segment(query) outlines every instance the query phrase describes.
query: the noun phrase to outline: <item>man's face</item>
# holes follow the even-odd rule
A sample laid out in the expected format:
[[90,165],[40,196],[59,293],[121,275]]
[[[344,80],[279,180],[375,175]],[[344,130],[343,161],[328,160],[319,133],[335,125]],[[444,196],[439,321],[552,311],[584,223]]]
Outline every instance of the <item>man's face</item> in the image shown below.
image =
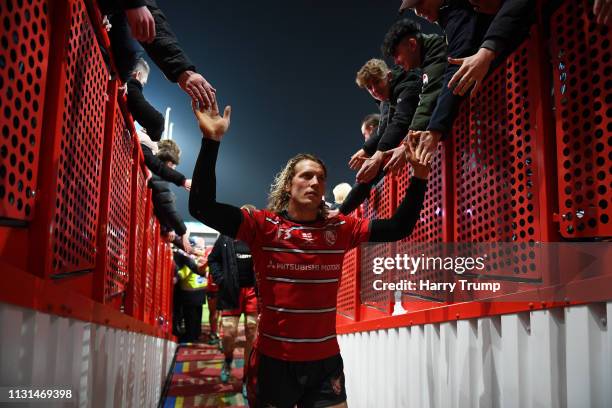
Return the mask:
[[368,140],[374,130],[374,126],[363,123],[361,127],[361,131],[363,136],[365,140]]
[[295,174],[291,181],[291,186],[287,189],[293,202],[303,208],[311,209],[315,209],[319,207],[323,198],[325,191],[326,183],[324,171],[321,165],[311,160],[302,160],[295,165]]
[[383,78],[371,80],[370,83],[366,84],[366,88],[372,97],[379,101],[387,101],[390,95],[389,82],[388,77]]
[[406,71],[419,67],[421,63],[420,51],[418,43],[415,37],[405,37],[397,46],[395,50],[394,57],[394,63],[402,67]]
[[443,0],[420,0],[413,8],[415,14],[421,17],[426,19],[432,23],[437,21],[439,16],[439,9]]

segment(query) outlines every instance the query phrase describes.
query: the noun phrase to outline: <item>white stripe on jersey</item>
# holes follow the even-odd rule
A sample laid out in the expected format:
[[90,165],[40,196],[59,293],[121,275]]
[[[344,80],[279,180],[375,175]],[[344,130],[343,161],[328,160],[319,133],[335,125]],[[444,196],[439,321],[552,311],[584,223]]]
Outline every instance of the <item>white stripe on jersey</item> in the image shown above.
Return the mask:
[[282,282],[289,283],[319,283],[323,284],[328,283],[334,283],[339,281],[339,279],[337,278],[323,279],[298,279],[278,277],[266,277],[267,280]]
[[[335,227],[343,225],[347,222],[345,221],[342,221],[331,224],[327,224],[321,227],[301,226],[292,226],[288,228],[287,227],[287,231],[298,230],[325,230],[330,228],[328,227]],[[272,223],[276,225],[280,224],[280,221],[272,219],[266,216],[265,220]]]
[[261,333],[262,335],[275,340],[288,342],[299,343],[315,343],[327,341],[336,338],[336,334],[320,338],[292,338],[284,337],[269,335],[265,333]]
[[262,250],[266,251],[277,252],[299,253],[312,254],[342,254],[346,252],[346,251],[342,249],[338,250],[318,250],[312,249],[314,250],[302,249],[284,248],[278,247],[262,247]]
[[326,313],[336,311],[335,307],[331,308],[319,309],[296,309],[284,308],[272,306],[266,306],[268,309],[280,312],[291,313],[307,314],[320,313]]

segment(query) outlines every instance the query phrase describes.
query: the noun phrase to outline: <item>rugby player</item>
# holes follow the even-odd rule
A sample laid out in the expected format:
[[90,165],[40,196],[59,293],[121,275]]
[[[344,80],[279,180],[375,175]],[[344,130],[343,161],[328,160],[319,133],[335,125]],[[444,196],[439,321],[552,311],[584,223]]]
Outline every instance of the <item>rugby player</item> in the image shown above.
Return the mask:
[[364,242],[387,242],[401,239],[410,234],[419,216],[425,193],[428,168],[417,164],[405,198],[390,219],[370,220],[341,215],[329,218],[323,198],[327,175],[325,165],[315,156],[302,153],[290,159],[272,184],[268,210],[248,210],[217,202],[215,166],[220,143],[229,126],[231,110],[228,106],[221,117],[215,102],[209,111],[201,111],[194,105],[194,112],[204,137],[194,171],[189,206],[191,214],[197,219],[223,234],[246,242],[251,249],[259,291],[260,313],[257,337],[248,362],[248,396],[251,407],[347,407],[342,360],[335,331],[337,295],[344,253]]

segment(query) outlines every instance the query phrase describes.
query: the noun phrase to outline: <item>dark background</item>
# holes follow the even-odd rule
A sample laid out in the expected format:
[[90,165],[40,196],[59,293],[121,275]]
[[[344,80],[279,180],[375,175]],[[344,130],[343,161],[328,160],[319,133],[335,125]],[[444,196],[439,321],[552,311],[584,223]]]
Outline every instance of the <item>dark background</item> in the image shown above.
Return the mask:
[[[354,183],[355,173],[346,166],[350,156],[361,147],[363,140],[360,130],[361,120],[366,114],[377,111],[377,106],[371,97],[355,84],[355,74],[369,58],[380,58],[380,44],[389,26],[399,18],[397,11],[401,2],[373,0],[295,1],[280,0],[258,1],[231,0],[220,2],[212,1],[158,0],[184,49],[196,65],[198,71],[216,88],[220,109],[231,103],[233,110],[231,127],[222,144],[217,167],[218,200],[236,205],[250,203],[260,208],[266,207],[268,189],[274,176],[292,155],[302,152],[313,153],[324,160],[328,168],[327,201],[333,201],[332,188],[340,182]],[[171,107],[170,121],[174,123],[173,138],[181,147],[183,152],[178,170],[190,178],[200,146],[201,135],[194,119],[187,95],[175,84],[168,82],[154,64],[144,94],[163,114],[167,106]],[[176,188],[178,209],[186,220],[193,220],[187,209],[188,194],[182,189]],[[407,17],[418,19],[426,33],[437,29],[433,26],[409,13],[405,13]]]

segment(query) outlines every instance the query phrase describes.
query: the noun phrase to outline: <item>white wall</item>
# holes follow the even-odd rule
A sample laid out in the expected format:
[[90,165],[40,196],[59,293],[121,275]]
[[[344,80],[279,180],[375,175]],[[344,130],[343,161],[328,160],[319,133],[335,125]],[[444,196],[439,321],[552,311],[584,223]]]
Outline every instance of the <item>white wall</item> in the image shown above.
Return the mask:
[[[53,404],[45,403],[45,407],[153,407],[157,405],[176,347],[176,343],[158,338],[120,330],[72,319],[47,314],[6,304],[0,303],[0,386],[38,385],[44,387],[69,387],[77,396],[70,402]],[[31,406],[44,406],[39,403]],[[28,405],[18,404],[22,408]]]
[[350,334],[338,336],[345,367],[349,407],[475,408],[553,408],[557,407],[606,408],[612,407],[612,334],[607,325],[607,317],[612,315],[612,302],[508,315]]

